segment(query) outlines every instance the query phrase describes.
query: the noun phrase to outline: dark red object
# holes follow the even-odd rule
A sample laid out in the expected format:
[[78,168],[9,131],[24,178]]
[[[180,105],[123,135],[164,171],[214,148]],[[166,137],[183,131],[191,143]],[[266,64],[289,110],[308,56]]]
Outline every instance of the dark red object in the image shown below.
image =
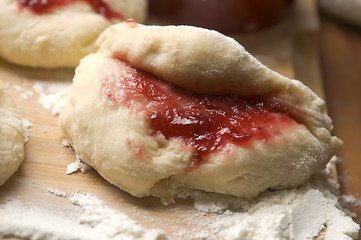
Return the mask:
[[81,1],[86,2],[91,5],[94,10],[94,11],[108,19],[124,19],[124,17],[122,13],[118,12],[115,11],[110,8],[109,5],[102,0],[18,0],[18,3],[21,8],[26,8],[37,14],[42,14],[47,13],[52,10],[58,7],[60,7],[77,2]]
[[[229,142],[241,146],[246,146],[255,140],[266,142],[270,140],[275,136],[282,134],[282,130],[297,123],[290,117],[283,113],[279,113],[280,105],[264,104],[261,98],[248,98],[234,95],[216,96],[197,94],[179,88],[159,80],[153,76],[132,68],[128,64],[125,76],[119,76],[102,80],[102,91],[109,105],[126,104],[131,111],[146,115],[154,134],[163,134],[168,140],[178,138],[194,148],[194,163],[191,168],[196,167],[212,153],[224,149]],[[117,59],[119,64],[127,64]]]
[[178,25],[180,24],[191,25],[213,29],[226,33],[232,33],[263,29],[280,21],[285,16],[293,1],[294,0],[149,0],[149,8],[151,12],[158,16],[168,20],[172,23]]

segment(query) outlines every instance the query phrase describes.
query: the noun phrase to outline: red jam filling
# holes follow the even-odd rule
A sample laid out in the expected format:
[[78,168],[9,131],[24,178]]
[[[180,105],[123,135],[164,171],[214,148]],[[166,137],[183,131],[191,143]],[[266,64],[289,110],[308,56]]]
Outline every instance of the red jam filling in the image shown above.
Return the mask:
[[212,153],[222,150],[230,143],[240,146],[246,146],[256,140],[264,142],[271,140],[274,136],[281,135],[284,128],[298,123],[287,115],[279,104],[267,104],[260,98],[251,98],[234,95],[220,96],[203,95],[184,90],[159,80],[153,76],[135,69],[120,60],[115,60],[122,70],[114,75],[108,75],[101,80],[103,97],[106,105],[111,106],[118,104],[125,104],[132,111],[140,112],[145,114],[153,131],[153,135],[163,134],[166,139],[180,139],[188,146],[192,146],[194,150],[194,159],[190,169],[197,167]]
[[43,14],[48,12],[58,7],[61,7],[72,3],[81,1],[86,2],[92,6],[93,10],[107,19],[124,19],[123,14],[119,12],[117,12],[111,9],[107,3],[102,0],[18,0],[19,7],[26,8],[37,14]]

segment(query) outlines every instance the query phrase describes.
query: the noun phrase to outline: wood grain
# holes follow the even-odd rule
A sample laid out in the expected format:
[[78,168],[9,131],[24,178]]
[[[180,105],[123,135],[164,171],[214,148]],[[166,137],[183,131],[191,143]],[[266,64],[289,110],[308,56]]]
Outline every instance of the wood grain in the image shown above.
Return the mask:
[[[345,142],[340,154],[342,161],[337,164],[342,194],[353,195],[359,200],[361,199],[361,28],[349,25],[332,18],[322,13],[321,30],[320,49],[323,78],[329,113],[333,120],[335,128],[334,129],[335,134]],[[349,208],[358,215],[356,222],[361,223],[361,205],[351,205]]]

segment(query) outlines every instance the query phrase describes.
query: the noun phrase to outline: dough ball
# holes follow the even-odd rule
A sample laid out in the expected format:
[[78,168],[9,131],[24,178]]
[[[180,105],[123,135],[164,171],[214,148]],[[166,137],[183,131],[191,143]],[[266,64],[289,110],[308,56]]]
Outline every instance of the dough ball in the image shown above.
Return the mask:
[[14,103],[8,94],[2,89],[2,86],[0,82],[0,185],[4,184],[5,181],[16,172],[24,158],[25,131],[22,120],[19,115],[16,108]]
[[[26,7],[22,7],[18,0],[4,0],[0,2],[0,57],[17,64],[28,66],[51,68],[60,67],[76,67],[82,57],[96,50],[95,42],[99,35],[110,25],[124,20],[129,18],[133,18],[137,21],[141,22],[145,21],[146,15],[147,4],[146,0],[105,0],[99,1],[104,3],[113,11],[120,14],[121,18],[108,18],[101,15],[95,11],[87,0],[70,1],[62,6],[60,1],[44,1],[47,2],[57,2],[61,5],[42,12],[35,12]],[[44,2],[39,0],[37,3]],[[25,0],[21,2],[30,2]]]
[[141,197],[151,195],[159,197],[166,203],[172,202],[178,186],[251,198],[268,189],[291,188],[305,183],[315,171],[322,169],[343,143],[338,138],[330,135],[332,124],[330,119],[324,112],[325,102],[300,82],[283,77],[264,66],[235,41],[217,32],[193,27],[179,26],[146,26],[129,22],[110,26],[99,39],[99,50],[83,59],[77,68],[70,97],[59,117],[59,125],[81,159],[96,169],[105,179],[135,196]]

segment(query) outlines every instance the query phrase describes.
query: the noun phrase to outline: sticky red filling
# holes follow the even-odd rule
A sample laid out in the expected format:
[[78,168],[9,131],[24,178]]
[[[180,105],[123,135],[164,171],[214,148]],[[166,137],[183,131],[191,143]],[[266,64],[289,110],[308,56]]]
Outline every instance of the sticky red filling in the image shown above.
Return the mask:
[[72,3],[78,2],[80,1],[87,2],[92,7],[95,12],[103,16],[108,19],[124,19],[123,14],[112,9],[110,7],[107,3],[102,0],[18,0],[18,3],[21,8],[26,8],[37,14],[43,14],[48,12],[56,8],[68,5]]
[[130,110],[138,114],[144,114],[148,120],[154,135],[163,134],[167,140],[180,139],[188,146],[192,146],[194,150],[194,161],[191,168],[199,166],[212,153],[222,150],[230,143],[247,148],[254,140],[266,142],[281,134],[284,129],[298,123],[288,115],[284,108],[277,104],[266,104],[261,97],[244,97],[235,95],[215,96],[193,93],[164,82],[151,75],[133,68],[123,61],[115,60],[121,70],[114,74],[108,74],[101,81],[104,104],[108,106],[126,105]]

